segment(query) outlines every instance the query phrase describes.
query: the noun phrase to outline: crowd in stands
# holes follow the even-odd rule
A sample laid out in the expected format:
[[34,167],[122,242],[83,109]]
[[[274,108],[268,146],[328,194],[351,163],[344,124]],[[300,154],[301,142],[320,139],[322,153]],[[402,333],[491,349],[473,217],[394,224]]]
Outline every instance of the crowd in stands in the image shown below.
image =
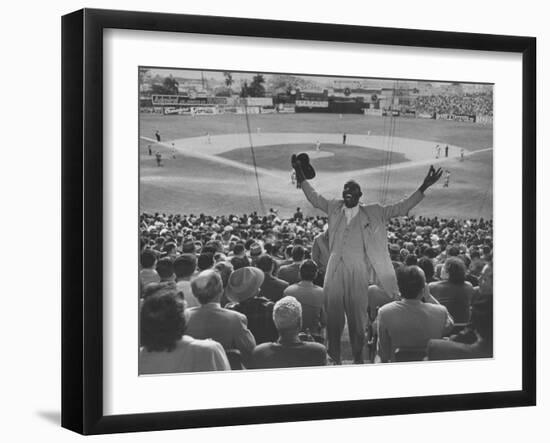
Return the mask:
[[[255,368],[273,368],[326,365],[331,363],[326,351],[326,313],[322,286],[328,258],[327,218],[319,216],[305,216],[298,208],[293,217],[281,218],[273,209],[265,216],[253,214],[220,216],[194,215],[140,214],[140,373],[170,373]],[[419,217],[404,217],[391,220],[388,226],[388,252],[395,268],[401,297],[393,301],[376,285],[369,287],[369,326],[367,332],[370,360],[383,362],[432,359],[492,357],[492,221],[481,219],[462,220]]]
[[417,112],[428,113],[450,114],[457,115],[478,115],[493,116],[493,98],[492,93],[484,92],[482,93],[472,93],[457,95],[428,95],[416,97],[414,106]]

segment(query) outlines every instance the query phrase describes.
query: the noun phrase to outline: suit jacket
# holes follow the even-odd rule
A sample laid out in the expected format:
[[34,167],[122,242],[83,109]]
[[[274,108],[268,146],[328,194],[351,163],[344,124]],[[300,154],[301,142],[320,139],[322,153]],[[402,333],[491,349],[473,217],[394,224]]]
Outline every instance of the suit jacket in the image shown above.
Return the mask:
[[282,298],[284,290],[289,286],[288,282],[275,277],[268,273],[264,273],[265,277],[260,290],[260,296],[268,299],[272,301],[272,302],[276,302]]
[[251,332],[247,326],[247,320],[246,316],[238,312],[223,308],[217,303],[209,303],[188,310],[188,317],[186,320],[186,334],[197,339],[205,339],[210,338],[220,343],[224,349],[239,349],[243,355],[250,355],[256,344],[255,339]]
[[[388,294],[395,298],[399,293],[395,272],[388,253],[387,232],[386,226],[389,219],[400,216],[404,216],[425,197],[421,191],[417,191],[408,197],[394,204],[383,206],[379,204],[359,205],[359,215],[363,233],[363,240],[368,259],[376,274],[378,284]],[[328,223],[329,251],[333,251],[336,230],[340,223],[346,223],[344,214],[342,210],[345,202],[341,199],[334,199],[328,200],[318,193],[307,180],[303,180],[301,187],[306,197],[311,204],[328,215]]]
[[405,347],[426,347],[430,339],[438,339],[443,337],[445,333],[450,332],[453,326],[453,320],[444,306],[430,303],[424,303],[417,299],[405,299],[386,304],[380,308],[377,319],[378,325],[378,352],[383,363],[394,360],[394,352],[396,348]]
[[290,284],[293,284],[298,282],[301,280],[299,272],[299,269],[301,265],[301,262],[293,262],[293,263],[281,267],[278,274],[278,278],[285,281]]

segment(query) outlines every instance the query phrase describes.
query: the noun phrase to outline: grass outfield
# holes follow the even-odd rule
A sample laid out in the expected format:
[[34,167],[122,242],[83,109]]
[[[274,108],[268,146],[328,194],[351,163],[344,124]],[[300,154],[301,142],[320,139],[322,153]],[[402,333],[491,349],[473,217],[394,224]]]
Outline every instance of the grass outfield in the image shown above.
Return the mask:
[[[176,159],[171,159],[171,152],[160,145],[155,145],[154,150],[163,153],[164,167],[157,167],[154,158],[146,154],[147,142],[140,141],[140,210],[149,212],[206,213],[218,214],[241,213],[260,210],[256,181],[253,173],[199,158],[176,155]],[[442,188],[442,181],[429,190],[425,199],[413,212],[418,215],[446,217],[492,217],[492,150],[467,156],[462,163],[456,159],[447,159],[442,165],[451,171],[450,188]],[[388,119],[345,114],[342,119],[333,114],[295,114],[273,115],[251,115],[251,128],[261,127],[261,132],[296,132],[366,134],[368,130],[374,135],[388,134]],[[286,172],[279,178],[259,176],[262,197],[266,208],[278,208],[283,216],[291,215],[299,205],[306,213],[316,213],[306,200],[303,193],[290,184],[288,157],[298,146],[275,144],[270,147],[256,147],[255,152],[259,166],[279,168]],[[395,136],[453,144],[473,151],[493,146],[492,127],[467,123],[402,118],[396,120]],[[246,123],[243,115],[224,115],[204,117],[140,115],[140,134],[151,138],[157,128],[165,141],[199,136],[222,134],[246,133]],[[428,167],[423,165],[408,167],[391,172],[386,193],[383,188],[384,176],[382,171],[350,172],[347,178],[357,180],[364,188],[364,202],[384,201],[389,202],[398,200],[416,189],[423,179]],[[333,157],[319,158],[312,161],[319,173],[313,184],[327,197],[339,197],[345,178],[335,172],[365,168],[358,163],[369,160],[354,158],[355,147],[347,145],[346,156],[335,161]],[[250,164],[249,146],[219,154]],[[360,147],[375,162],[386,154]],[[311,144],[307,150],[315,150]],[[334,151],[344,146],[337,145]],[[373,163],[365,167],[377,166]]]
[[[263,132],[290,132],[313,133],[318,132],[331,133],[366,134],[370,131],[377,135],[389,135],[390,118],[349,114],[343,114],[342,119],[336,114],[317,114],[301,113],[299,114],[267,114],[249,115],[251,131],[255,133],[258,127]],[[396,118],[394,136],[458,145],[470,150],[493,147],[493,133],[492,126],[441,120]],[[188,116],[145,114],[140,114],[140,135],[152,137],[155,131],[159,130],[164,140],[202,136],[208,132],[212,135],[248,132],[245,115],[227,114],[212,116],[198,116],[194,118]]]

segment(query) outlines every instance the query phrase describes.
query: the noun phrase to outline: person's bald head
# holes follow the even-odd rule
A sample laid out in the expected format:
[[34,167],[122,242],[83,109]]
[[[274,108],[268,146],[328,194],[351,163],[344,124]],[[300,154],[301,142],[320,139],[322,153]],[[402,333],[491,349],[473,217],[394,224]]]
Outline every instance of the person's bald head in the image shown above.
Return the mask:
[[221,278],[218,272],[210,269],[201,272],[191,283],[191,287],[193,294],[201,304],[206,304],[212,302],[218,302],[220,299],[223,292],[223,286]]

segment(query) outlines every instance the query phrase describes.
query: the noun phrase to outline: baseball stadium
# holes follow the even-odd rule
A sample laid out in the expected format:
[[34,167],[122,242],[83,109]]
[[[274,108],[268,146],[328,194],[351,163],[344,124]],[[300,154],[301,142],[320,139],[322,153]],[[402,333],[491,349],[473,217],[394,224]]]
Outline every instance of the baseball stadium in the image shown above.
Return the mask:
[[[318,190],[328,197],[340,197],[343,182],[353,178],[364,187],[364,202],[388,203],[399,199],[416,189],[431,164],[450,171],[448,187],[442,182],[432,188],[429,195],[414,211],[419,215],[446,217],[492,218],[492,191],[493,138],[492,125],[451,120],[346,114],[311,113],[188,115],[140,114],[140,210],[150,212],[226,214],[230,213],[265,212],[266,208],[276,208],[282,215],[289,215],[298,207],[302,207],[306,214],[314,211],[306,202],[302,192],[291,183],[290,156],[302,152],[308,153],[317,175],[313,182]],[[148,155],[148,146],[162,155],[162,166],[158,167],[154,155]],[[161,143],[155,140],[155,131],[161,133]],[[442,152],[437,156],[437,144]],[[443,149],[449,147],[447,157]]]
[[[466,330],[473,346],[466,355],[490,358],[492,351],[492,303],[474,332],[468,326],[474,297],[492,296],[493,162],[493,85],[374,79],[352,79],[252,73],[209,72],[140,68],[139,124],[140,294],[151,321],[157,321],[156,304],[165,290],[175,292],[190,310],[185,320],[187,339],[213,339],[218,342],[219,364],[193,368],[191,358],[175,369],[154,352],[158,336],[151,333],[151,350],[142,350],[141,374],[200,370],[251,369],[431,359],[428,340],[458,337]],[[416,324],[414,315],[403,318],[420,337],[401,332],[401,343],[388,330],[379,336],[378,313],[398,297],[424,301],[415,308],[432,313]],[[238,361],[233,360],[236,342],[229,327],[223,331],[222,322],[204,319],[213,300],[227,320],[243,313]],[[459,302],[449,302],[447,285],[461,297]],[[293,347],[298,343],[311,349],[297,356]],[[276,362],[269,360],[278,352],[290,352]],[[343,198],[339,207],[329,205],[326,200]],[[300,321],[282,318],[292,310]],[[315,314],[301,314],[302,307]]]

